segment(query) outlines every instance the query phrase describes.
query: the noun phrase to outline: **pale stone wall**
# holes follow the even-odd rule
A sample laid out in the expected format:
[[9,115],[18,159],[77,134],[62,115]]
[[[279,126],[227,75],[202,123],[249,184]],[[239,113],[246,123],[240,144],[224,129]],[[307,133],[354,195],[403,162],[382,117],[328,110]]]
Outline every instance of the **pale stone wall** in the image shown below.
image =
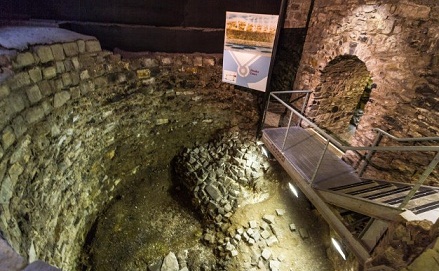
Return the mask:
[[[30,261],[40,259],[66,270],[75,270],[86,234],[98,213],[125,184],[124,177],[136,174],[139,168],[167,163],[182,147],[209,140],[218,130],[233,128],[254,129],[258,120],[257,97],[254,92],[238,91],[233,86],[221,83],[221,55],[180,55],[152,54],[122,60],[120,55],[101,50],[98,40],[78,40],[73,42],[34,46],[21,52],[9,51],[2,52],[0,63],[3,71],[0,83],[0,227],[3,236],[17,252]],[[182,138],[174,142],[175,153],[169,152],[161,153],[166,147],[165,136]]]
[[[438,58],[439,44],[438,40],[439,30],[439,2],[426,0],[382,1],[362,1],[316,0],[304,48],[301,62],[295,83],[295,89],[310,89],[315,90],[325,83],[322,79],[322,73],[331,61],[341,56],[354,56],[363,62],[377,87],[371,94],[372,102],[366,105],[363,116],[352,143],[356,145],[369,145],[375,135],[371,128],[376,127],[384,129],[399,137],[437,136],[439,132],[438,93],[439,84],[437,80],[439,72]],[[420,172],[424,168],[431,156],[414,156],[410,154],[397,155],[391,157],[377,156],[376,162],[382,173],[371,173],[372,175],[400,181],[404,180],[408,181],[416,179]],[[314,96],[310,102],[309,112],[320,109],[323,113],[330,112],[331,108],[318,108]],[[437,171],[429,184],[437,184]],[[326,93],[319,93],[321,97]],[[330,107],[330,103],[324,105]],[[342,72],[339,77],[343,77]]]

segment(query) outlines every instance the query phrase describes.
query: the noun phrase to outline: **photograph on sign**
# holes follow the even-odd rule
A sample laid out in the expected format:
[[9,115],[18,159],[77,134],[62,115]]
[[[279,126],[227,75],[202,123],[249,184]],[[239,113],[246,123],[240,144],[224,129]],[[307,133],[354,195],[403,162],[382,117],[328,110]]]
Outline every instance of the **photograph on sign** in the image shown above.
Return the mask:
[[226,12],[226,19],[224,49],[223,64],[223,77],[222,81],[242,86],[261,91],[265,91],[267,86],[267,81],[274,43],[278,19],[278,15],[257,14],[233,12]]

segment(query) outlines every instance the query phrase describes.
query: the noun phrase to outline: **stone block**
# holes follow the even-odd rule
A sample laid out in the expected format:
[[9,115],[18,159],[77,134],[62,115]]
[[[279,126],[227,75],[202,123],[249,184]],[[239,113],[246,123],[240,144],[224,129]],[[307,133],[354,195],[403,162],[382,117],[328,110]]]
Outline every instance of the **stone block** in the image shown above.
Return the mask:
[[67,88],[72,85],[72,79],[70,73],[63,73],[61,76],[61,77],[63,84],[64,87]]
[[285,214],[285,210],[283,209],[276,209],[276,214],[279,216],[283,216]]
[[42,95],[38,86],[39,85],[34,85],[30,87],[29,86],[26,90],[26,93],[28,98],[32,105],[38,102],[42,99]]
[[65,71],[68,72],[72,71],[74,70],[74,66],[71,60],[72,59],[67,59],[64,61]]
[[91,91],[93,91],[95,88],[95,86],[93,81],[84,81],[80,82],[80,89],[82,94],[84,95]]
[[160,269],[162,265],[162,260],[159,260],[161,261],[148,265],[148,266],[147,270],[150,271],[160,271]]
[[71,99],[78,99],[80,97],[81,93],[80,88],[78,87],[74,87],[70,88]]
[[307,230],[308,229],[303,228],[299,228],[299,235],[303,238],[301,239],[305,239],[309,238],[309,234]]
[[215,59],[213,58],[203,58],[203,66],[214,66],[215,64]]
[[12,122],[12,127],[14,131],[16,138],[20,138],[27,130],[27,125],[21,115],[18,115]]
[[138,78],[141,79],[147,79],[151,77],[151,73],[150,69],[141,69],[136,71],[137,75]]
[[49,66],[51,67],[47,67],[43,69],[43,75],[44,79],[51,79],[55,77],[56,77],[57,73],[57,71],[55,67],[53,66]]
[[73,57],[71,60],[74,70],[79,70],[80,68],[80,63],[78,59],[78,57]]
[[36,83],[42,80],[42,75],[41,68],[39,67],[34,67],[28,71],[30,78],[32,82]]
[[42,63],[46,63],[54,60],[54,55],[53,57],[52,51],[50,46],[37,46],[35,50],[37,55]]
[[13,194],[14,188],[13,190],[14,185],[10,177],[6,175],[3,179],[2,186],[1,184],[0,191],[0,204],[4,204],[8,205]]
[[53,82],[52,88],[56,91],[59,91],[64,89],[64,85],[62,79],[60,78],[58,79],[50,81]]
[[269,231],[265,229],[260,233],[262,234],[260,234],[263,239],[268,239],[271,235],[270,231]]
[[13,144],[15,143],[16,139],[16,137],[12,127],[8,126],[3,130],[1,138],[3,148],[6,150]]
[[271,260],[269,264],[269,267],[271,271],[276,271],[280,270],[280,267],[281,263],[279,261],[275,260]]
[[18,113],[22,111],[25,107],[25,105],[24,100],[22,96],[18,94],[13,94],[8,97],[6,106],[8,107],[10,112],[13,113]]
[[420,5],[404,1],[398,6],[397,13],[403,17],[405,17],[413,19],[428,19],[431,11],[431,8],[426,5]]
[[70,42],[68,43],[63,43],[63,47],[65,55],[68,57],[70,57],[78,55],[79,51],[79,50],[78,46],[76,42]]
[[165,57],[161,59],[162,66],[163,65],[171,65],[172,63],[172,62],[171,58],[167,57]]
[[72,79],[72,85],[77,86],[79,85],[80,81],[79,73],[75,72],[71,72],[70,74]]
[[37,83],[38,86],[41,92],[41,93],[44,97],[48,96],[52,94],[52,87],[49,83],[49,81],[45,80]]
[[26,52],[24,53],[19,53],[14,61],[12,62],[13,68],[20,68],[32,65],[35,63],[35,59],[31,52]]
[[42,120],[43,119],[45,115],[44,108],[41,106],[36,106],[28,109],[25,113],[25,118],[28,123],[31,124],[35,123]]
[[50,46],[51,50],[52,50],[52,54],[55,61],[60,61],[65,59],[64,51],[63,50],[63,46],[60,44],[54,44]]
[[2,99],[8,96],[10,92],[9,88],[5,83],[4,85],[0,85],[0,99]]
[[66,70],[65,66],[63,61],[59,61],[55,62],[55,65],[57,73],[59,73],[60,74],[65,72]]
[[58,108],[62,106],[69,100],[70,100],[71,96],[69,92],[67,91],[63,91],[56,93],[54,96],[54,108]]
[[273,246],[274,244],[278,243],[278,238],[277,240],[276,236],[273,235],[271,236],[267,239],[266,240],[267,246]]
[[11,156],[9,162],[11,164],[15,164],[22,161],[24,165],[25,164],[29,161],[30,156],[30,152],[29,145],[31,141],[29,136],[27,136],[24,140],[20,141],[14,149],[14,151]]
[[171,252],[164,258],[160,271],[179,271],[179,267],[177,258],[175,254]]
[[206,191],[209,195],[212,200],[217,201],[220,199],[221,199],[222,195],[218,188],[212,185],[212,184],[208,184],[205,189]]
[[296,225],[293,223],[289,225],[290,230],[293,232],[297,231],[296,230]]
[[203,66],[203,58],[200,56],[198,56],[194,58],[193,65],[195,66],[199,66],[199,67]]
[[85,41],[83,40],[79,40],[77,41],[78,49],[79,53],[84,53],[86,49],[85,48]]
[[83,80],[89,79],[90,77],[88,70],[85,70],[81,71],[80,75],[80,79]]
[[30,84],[31,83],[29,75],[27,72],[22,72],[17,74],[9,80],[9,86],[11,90],[15,90],[24,86],[26,86]]
[[87,40],[89,41],[85,41],[85,48],[87,52],[97,52],[102,51],[101,46],[98,40]]
[[43,109],[44,113],[46,116],[52,112],[53,108],[52,104],[48,101],[46,100],[42,102],[41,105]]
[[262,219],[267,223],[269,224],[273,224],[275,219],[276,218],[272,215],[264,215]]
[[261,257],[265,260],[269,260],[272,254],[272,252],[269,248],[265,248],[265,250],[264,248],[261,254]]
[[249,222],[249,227],[255,229],[253,228],[257,228],[259,226],[257,221],[253,220],[252,220],[250,221]]

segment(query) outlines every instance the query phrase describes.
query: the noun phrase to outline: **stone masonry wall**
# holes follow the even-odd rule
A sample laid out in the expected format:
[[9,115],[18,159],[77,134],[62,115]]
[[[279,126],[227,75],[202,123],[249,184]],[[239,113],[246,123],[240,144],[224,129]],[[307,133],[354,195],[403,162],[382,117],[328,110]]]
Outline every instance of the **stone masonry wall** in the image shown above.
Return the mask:
[[[85,237],[100,210],[111,200],[115,192],[128,185],[127,176],[135,175],[139,168],[165,163],[183,147],[209,140],[218,130],[255,128],[258,117],[256,93],[236,90],[233,86],[221,84],[221,57],[216,55],[178,55],[154,54],[139,56],[129,59],[122,59],[120,55],[101,50],[99,41],[93,39],[45,45],[35,45],[23,51],[3,50],[0,60],[2,70],[0,85],[0,232],[14,249],[31,262],[38,258],[65,270],[75,270]],[[175,153],[160,154],[167,144],[165,138],[174,138]]]
[[[318,89],[322,84],[322,72],[331,61],[339,57],[348,56],[356,57],[364,63],[373,81],[378,87],[371,92],[371,101],[365,106],[364,113],[351,144],[357,145],[369,145],[376,134],[370,128],[377,127],[386,130],[398,137],[438,136],[439,132],[438,94],[439,88],[439,67],[438,63],[439,41],[439,2],[429,0],[406,0],[402,1],[316,0],[303,52],[302,59],[295,84],[295,89]],[[431,159],[433,154],[417,156],[410,153],[400,153],[393,155],[386,153],[378,153],[373,164],[380,172],[372,170],[367,174],[388,179],[411,181],[416,179]],[[428,183],[437,185],[439,176],[436,170]],[[322,112],[330,112],[333,105],[326,103],[327,108],[322,108]],[[397,143],[384,141],[384,144],[394,145]],[[311,107],[314,101],[313,96],[310,102]],[[339,78],[345,75],[341,72]],[[332,84],[329,80],[326,84]]]
[[296,0],[289,0],[287,4],[287,8],[284,25],[284,28],[305,28],[309,11],[310,9],[311,4],[311,0],[300,1]]

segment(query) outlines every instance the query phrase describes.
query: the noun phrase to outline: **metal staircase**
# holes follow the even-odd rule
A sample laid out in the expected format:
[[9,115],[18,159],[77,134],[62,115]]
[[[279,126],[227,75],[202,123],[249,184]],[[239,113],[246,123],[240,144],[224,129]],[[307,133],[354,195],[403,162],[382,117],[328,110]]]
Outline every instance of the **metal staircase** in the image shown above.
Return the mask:
[[[269,97],[275,100],[277,111],[282,104],[290,113],[287,126],[262,129],[262,140],[265,146],[289,174],[294,182],[315,206],[331,227],[335,230],[363,265],[370,257],[370,253],[386,230],[388,221],[419,220],[425,219],[435,222],[439,217],[439,188],[422,185],[428,176],[432,172],[439,162],[439,146],[379,146],[382,137],[386,136],[396,141],[439,141],[439,137],[417,138],[397,138],[380,129],[375,129],[377,136],[371,147],[360,147],[344,146],[304,116],[303,113],[310,91],[291,91],[287,92],[272,92]],[[374,153],[379,151],[408,152],[430,151],[435,152],[435,156],[419,179],[415,184],[411,184],[381,180],[366,179],[361,177]],[[371,217],[370,221],[358,236],[353,235],[334,206]],[[364,161],[359,168],[355,169],[343,161],[337,153],[348,151],[367,151]],[[297,94],[303,94],[304,102],[300,112],[279,98],[278,94],[286,93]],[[266,111],[266,116],[270,103],[270,99]],[[293,117],[296,125],[292,126]]]

